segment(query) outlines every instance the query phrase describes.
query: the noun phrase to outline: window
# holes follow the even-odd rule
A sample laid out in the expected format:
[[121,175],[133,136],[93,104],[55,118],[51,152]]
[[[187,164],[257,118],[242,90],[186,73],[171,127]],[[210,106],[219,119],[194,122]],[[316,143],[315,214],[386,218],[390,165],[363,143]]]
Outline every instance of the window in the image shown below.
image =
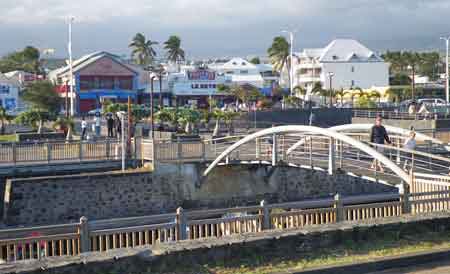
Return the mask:
[[340,58],[338,56],[334,55],[332,57],[333,60],[337,60]]
[[240,74],[248,74],[248,70],[240,70]]
[[353,80],[351,80],[351,87],[354,87],[355,85],[355,81]]
[[355,67],[353,66],[352,65],[351,70],[352,73],[355,72]]

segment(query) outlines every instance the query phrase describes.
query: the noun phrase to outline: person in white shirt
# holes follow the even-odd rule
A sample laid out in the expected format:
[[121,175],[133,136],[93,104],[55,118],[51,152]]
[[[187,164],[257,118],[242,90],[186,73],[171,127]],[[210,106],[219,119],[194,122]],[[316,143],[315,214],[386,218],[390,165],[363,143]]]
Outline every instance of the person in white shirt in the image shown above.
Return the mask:
[[95,133],[97,137],[100,136],[101,132],[101,120],[100,113],[97,112],[94,119],[95,123]]
[[86,122],[84,117],[82,117],[81,126],[82,132],[81,136],[81,140],[84,140],[85,139],[87,124],[87,122]]
[[[403,147],[404,149],[411,150],[415,150],[416,146],[416,138],[415,140],[416,135],[415,131],[411,131],[409,136],[405,141]],[[404,164],[403,169],[406,170],[407,170],[408,160],[408,158],[406,158]]]

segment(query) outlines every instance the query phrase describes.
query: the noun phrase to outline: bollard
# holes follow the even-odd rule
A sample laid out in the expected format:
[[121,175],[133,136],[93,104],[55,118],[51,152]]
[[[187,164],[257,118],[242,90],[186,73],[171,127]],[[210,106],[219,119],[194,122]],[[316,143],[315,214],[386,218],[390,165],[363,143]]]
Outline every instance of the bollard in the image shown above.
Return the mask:
[[80,249],[81,253],[91,252],[90,239],[89,232],[88,221],[87,217],[84,216],[80,218],[79,232],[80,238]]
[[270,210],[266,201],[264,200],[263,199],[260,203],[261,211],[260,209],[260,214],[262,217],[262,230],[269,230],[271,229]]
[[343,203],[339,194],[336,194],[334,197],[334,207],[336,211],[335,213],[336,215],[336,222],[341,222],[345,221],[344,207]]
[[185,217],[184,211],[182,207],[178,207],[176,211],[176,216],[177,236],[177,241],[184,240],[188,239],[187,238],[187,228],[186,215]]
[[410,186],[407,182],[403,182],[403,189],[400,197],[401,197],[402,210],[402,214],[410,214],[412,209],[411,207],[410,190]]
[[328,169],[328,174],[332,176],[335,170],[335,142],[334,138],[330,138],[329,141],[329,152]]

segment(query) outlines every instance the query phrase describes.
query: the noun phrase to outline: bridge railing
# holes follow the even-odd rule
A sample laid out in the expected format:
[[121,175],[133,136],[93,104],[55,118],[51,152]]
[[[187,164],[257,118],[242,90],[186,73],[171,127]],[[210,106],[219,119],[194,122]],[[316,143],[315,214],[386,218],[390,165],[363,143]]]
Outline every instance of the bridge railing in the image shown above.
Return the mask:
[[108,140],[92,141],[64,141],[29,143],[6,143],[0,144],[0,165],[15,165],[31,163],[51,163],[69,161],[88,161],[95,160],[118,159],[120,158],[122,145],[119,141],[106,139]]
[[405,214],[417,214],[448,210],[450,205],[450,190],[435,191],[419,193],[409,193],[406,188],[404,194],[388,194],[366,195],[342,197],[338,195],[328,198],[296,202],[273,204],[262,201],[259,205],[233,208],[190,211],[185,211],[181,208],[177,209],[176,213],[148,216],[94,221],[88,221],[85,217],[81,218],[79,223],[37,227],[4,229],[0,231],[0,259],[4,262],[10,262],[48,257],[71,256],[86,252],[101,252],[121,248],[131,248],[187,240],[214,238],[219,238],[250,233],[261,233],[265,231],[294,229],[314,225],[323,225],[342,222],[357,222],[370,219],[385,218],[401,216]]
[[376,119],[377,115],[381,115],[385,119],[411,120],[422,120],[427,119],[427,120],[439,118],[445,118],[449,115],[445,113],[433,113],[423,114],[417,113],[411,114],[407,112],[396,111],[376,110],[358,110],[354,109],[353,112],[353,117],[362,118],[371,118]]

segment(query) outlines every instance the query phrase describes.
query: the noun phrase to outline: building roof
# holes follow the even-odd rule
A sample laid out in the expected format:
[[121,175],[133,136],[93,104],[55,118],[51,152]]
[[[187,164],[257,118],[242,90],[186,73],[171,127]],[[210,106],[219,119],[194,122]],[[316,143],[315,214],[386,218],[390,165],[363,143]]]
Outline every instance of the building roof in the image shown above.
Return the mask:
[[7,77],[6,74],[2,74],[0,71],[0,83],[5,84],[7,84],[12,85],[17,87],[20,86],[20,82],[13,77]]
[[221,66],[220,68],[225,70],[228,69],[256,69],[256,66],[248,61],[242,58],[238,57],[234,58],[233,58],[229,61]]
[[322,62],[350,62],[384,62],[382,58],[356,40],[350,39],[336,39],[329,44],[326,48],[324,48],[319,60]]
[[[124,66],[130,70],[136,73],[140,73],[133,67],[129,66],[123,62],[121,58],[119,56],[106,52],[102,51],[98,51],[87,55],[85,55],[78,59],[73,61],[73,65],[72,63],[74,73],[75,72],[78,71],[84,68],[102,58],[106,56],[110,58],[116,62]],[[57,69],[51,72],[51,74],[55,75],[59,75],[67,72],[71,69],[70,68],[68,64],[67,66]]]

